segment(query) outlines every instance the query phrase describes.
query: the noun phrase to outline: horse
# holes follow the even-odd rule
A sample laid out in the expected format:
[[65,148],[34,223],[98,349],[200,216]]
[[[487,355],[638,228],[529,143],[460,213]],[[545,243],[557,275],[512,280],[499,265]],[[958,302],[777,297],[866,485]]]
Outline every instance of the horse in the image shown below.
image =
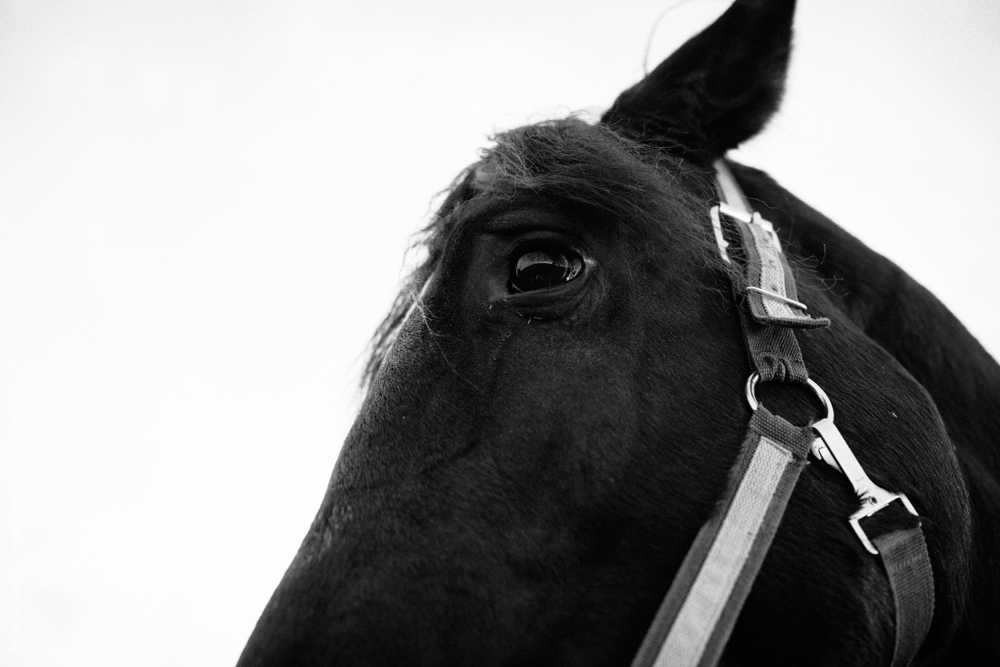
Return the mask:
[[[572,117],[529,125],[496,135],[493,146],[457,178],[424,234],[424,256],[373,339],[364,399],[311,528],[257,624],[237,665],[622,665],[631,662],[700,529],[716,510],[753,412],[743,393],[750,371],[735,270],[723,259],[707,213],[718,201],[713,166],[721,160],[758,213],[772,223],[803,303],[830,327],[795,331],[810,376],[836,404],[838,427],[868,474],[881,487],[905,491],[920,517],[933,578],[933,612],[913,665],[1000,664],[1000,560],[1000,424],[1000,367],[942,304],[907,274],[754,168],[728,160],[725,153],[761,131],[780,104],[790,53],[794,0],[737,0],[723,15],[621,95],[596,123]],[[719,658],[722,664],[885,665],[894,656],[894,595],[881,562],[869,553],[845,520],[857,509],[858,496],[837,470],[816,460],[804,468]],[[757,386],[760,402],[793,425],[815,424],[823,408],[798,382],[770,381]]]

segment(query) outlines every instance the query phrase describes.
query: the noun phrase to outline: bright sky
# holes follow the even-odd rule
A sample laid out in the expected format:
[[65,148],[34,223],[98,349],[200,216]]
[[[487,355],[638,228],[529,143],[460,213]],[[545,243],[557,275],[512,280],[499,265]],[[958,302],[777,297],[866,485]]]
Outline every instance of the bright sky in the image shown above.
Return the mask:
[[[355,386],[366,341],[392,300],[408,238],[423,220],[432,196],[470,161],[492,131],[581,109],[600,110],[640,77],[647,36],[670,0],[622,2],[294,1],[9,0],[0,9],[0,664],[15,666],[231,665],[312,519],[357,404]],[[782,114],[737,158],[769,171],[788,188],[907,269],[947,303],[994,354],[1000,354],[995,251],[1000,241],[994,193],[1000,181],[1000,4],[989,0],[801,0],[789,93]],[[652,43],[651,66],[726,5],[705,0],[686,4],[664,19]]]

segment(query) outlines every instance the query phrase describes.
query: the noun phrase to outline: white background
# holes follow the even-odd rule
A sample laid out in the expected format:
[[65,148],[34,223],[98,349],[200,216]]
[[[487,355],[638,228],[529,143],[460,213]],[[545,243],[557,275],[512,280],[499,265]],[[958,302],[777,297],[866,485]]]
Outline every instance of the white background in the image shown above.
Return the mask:
[[[313,516],[357,404],[356,383],[367,340],[393,298],[408,237],[424,221],[431,198],[471,161],[492,131],[577,110],[599,111],[642,75],[647,36],[670,1],[454,2],[7,0],[0,9],[0,665],[232,665]],[[911,272],[948,304],[994,354],[1000,353],[995,255],[1000,243],[995,195],[1000,151],[1000,5],[992,0],[802,0],[786,105],[765,134],[736,157],[771,172],[784,185]],[[726,5],[707,1],[687,4],[665,17],[652,41],[650,67]]]

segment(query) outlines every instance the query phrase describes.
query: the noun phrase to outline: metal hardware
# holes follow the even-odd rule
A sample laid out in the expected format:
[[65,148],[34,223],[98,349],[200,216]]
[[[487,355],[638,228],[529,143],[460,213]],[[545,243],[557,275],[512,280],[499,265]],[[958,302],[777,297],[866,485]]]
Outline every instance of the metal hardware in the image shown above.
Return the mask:
[[716,173],[716,184],[721,201],[728,209],[738,212],[737,216],[724,209],[723,212],[749,223],[752,213],[752,209],[735,177],[724,160],[715,160],[714,166]]
[[[825,411],[824,419],[832,422],[834,413],[832,405],[828,397],[822,389],[815,382],[810,379],[806,379],[806,383],[813,391],[823,406]],[[756,371],[751,373],[745,386],[745,395],[748,403],[755,412],[759,405],[755,395],[755,389],[760,380],[760,375]]]
[[880,553],[867,536],[859,523],[861,519],[866,518],[878,512],[896,500],[901,501],[905,508],[914,516],[920,516],[905,494],[889,492],[876,486],[877,495],[870,496],[865,500],[869,502],[856,512],[849,518],[849,522],[860,540],[868,552],[876,555]]
[[742,210],[728,203],[723,202],[718,205],[721,213],[729,217],[740,221],[749,224],[753,222],[753,214],[747,211]]
[[[860,524],[860,520],[869,517],[898,499],[913,516],[918,514],[905,494],[890,492],[876,485],[867,475],[839,430],[834,423],[834,411],[828,395],[813,381],[807,378],[806,383],[814,392],[824,407],[826,413],[824,417],[810,426],[819,437],[811,448],[811,453],[819,459],[843,473],[851,484],[861,503],[860,508],[849,517],[849,523],[866,550],[877,556],[880,552],[869,539]],[[759,405],[754,391],[760,380],[759,374],[755,372],[749,376],[745,389],[746,398],[751,408],[755,411]]]
[[[817,459],[822,461],[839,472],[842,471],[829,449],[821,438],[816,438],[810,448],[810,453]],[[754,412],[759,405],[755,395],[755,389],[760,379],[759,373],[754,372],[748,379],[746,386],[746,399]],[[825,419],[831,419],[833,412],[832,404],[823,390],[814,382],[807,378],[807,382],[823,405],[826,412]]]
[[832,418],[828,417],[815,423],[811,426],[824,443],[853,487],[861,503],[861,507],[850,516],[849,522],[867,551],[876,556],[880,553],[869,539],[860,524],[860,520],[876,513],[896,500],[900,500],[908,511],[914,515],[918,514],[905,494],[890,492],[876,485],[866,474],[839,430],[835,425]]
[[774,292],[750,285],[746,286],[746,290],[756,292],[789,305],[794,306],[804,311],[808,311],[808,307],[804,304],[800,302],[778,294]]
[[722,259],[727,263],[731,263],[727,250],[729,243],[725,239],[722,232],[720,214],[720,205],[715,205],[710,210],[710,216],[713,230],[720,253]]
[[816,458],[834,469],[838,472],[843,473],[843,472],[830,450],[826,445],[822,438],[816,438],[810,446],[810,453]]

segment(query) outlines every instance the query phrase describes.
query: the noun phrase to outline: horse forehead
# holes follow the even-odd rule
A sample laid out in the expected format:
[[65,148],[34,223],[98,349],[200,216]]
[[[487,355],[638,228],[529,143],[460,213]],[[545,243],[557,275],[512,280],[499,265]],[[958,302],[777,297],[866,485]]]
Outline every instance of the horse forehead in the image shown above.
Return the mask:
[[592,222],[592,217],[578,214],[561,207],[534,201],[526,201],[521,203],[499,209],[478,219],[477,230],[488,234],[512,235],[537,229],[545,229],[570,233],[585,231]]
[[[478,234],[515,235],[539,229],[561,232],[580,238],[588,234],[599,235],[605,241],[626,237],[646,249],[654,248],[656,241],[670,240],[671,247],[685,244],[700,245],[701,224],[710,225],[707,216],[708,205],[692,193],[675,186],[669,187],[657,201],[649,193],[637,191],[632,196],[582,201],[556,188],[517,191],[512,194],[486,193],[476,194],[457,206],[432,235],[430,243],[470,238]],[[601,187],[595,184],[595,191]],[[703,212],[705,220],[700,221]]]

